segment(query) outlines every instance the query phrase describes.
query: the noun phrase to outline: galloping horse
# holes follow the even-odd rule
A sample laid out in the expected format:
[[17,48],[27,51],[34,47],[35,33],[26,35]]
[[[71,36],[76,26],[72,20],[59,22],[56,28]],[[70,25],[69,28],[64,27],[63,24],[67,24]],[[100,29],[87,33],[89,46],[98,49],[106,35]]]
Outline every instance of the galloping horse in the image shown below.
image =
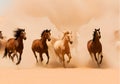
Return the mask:
[[32,46],[32,50],[36,59],[37,64],[38,62],[38,61],[36,53],[37,52],[39,53],[39,57],[40,57],[42,63],[43,59],[42,54],[45,53],[46,54],[48,59],[46,63],[47,65],[49,63],[49,59],[48,46],[46,42],[48,40],[49,41],[52,39],[50,38],[51,34],[50,31],[52,31],[47,29],[43,31],[41,35],[41,39],[37,39],[33,41]]
[[[103,57],[102,52],[102,45],[100,41],[98,40],[101,38],[100,31],[100,27],[99,29],[95,29],[93,36],[93,39],[89,41],[88,40],[87,46],[89,53],[90,54],[92,59],[94,59],[95,58],[96,61],[97,63],[99,67],[102,62]],[[98,58],[102,57],[101,58],[101,59]],[[94,58],[92,57],[94,56]]]
[[2,43],[3,38],[2,31],[0,31],[0,51],[3,47],[3,41]]
[[[15,31],[13,32],[15,33],[14,36],[16,38],[10,38],[7,42],[5,48],[5,50],[3,58],[7,56],[8,53],[9,58],[11,58],[13,62],[14,60],[15,55],[18,59],[18,57],[17,53],[19,53],[19,58],[17,63],[15,64],[17,65],[21,62],[21,58],[23,51],[24,46],[23,43],[23,39],[26,40],[26,34],[25,29],[21,29],[19,28]],[[13,53],[13,56],[10,55]]]
[[70,51],[69,42],[70,44],[74,43],[71,41],[72,35],[72,33],[71,33],[67,31],[67,32],[64,33],[64,35],[61,40],[57,40],[54,44],[54,49],[56,54],[59,58],[62,63],[63,63],[63,67],[65,68],[66,67],[65,64],[65,57],[64,59],[65,53],[69,58],[70,59],[66,62],[69,63],[71,59],[71,55]]
[[0,39],[3,39],[2,32],[1,30],[0,33]]

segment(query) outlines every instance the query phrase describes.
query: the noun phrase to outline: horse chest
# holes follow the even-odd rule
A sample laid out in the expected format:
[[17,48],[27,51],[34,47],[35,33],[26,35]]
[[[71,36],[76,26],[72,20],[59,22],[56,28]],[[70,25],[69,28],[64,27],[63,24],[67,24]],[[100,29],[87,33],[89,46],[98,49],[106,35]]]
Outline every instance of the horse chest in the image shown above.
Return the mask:
[[98,44],[94,43],[92,47],[92,51],[97,52],[95,53],[100,52],[102,51],[102,47],[100,43],[96,43]]

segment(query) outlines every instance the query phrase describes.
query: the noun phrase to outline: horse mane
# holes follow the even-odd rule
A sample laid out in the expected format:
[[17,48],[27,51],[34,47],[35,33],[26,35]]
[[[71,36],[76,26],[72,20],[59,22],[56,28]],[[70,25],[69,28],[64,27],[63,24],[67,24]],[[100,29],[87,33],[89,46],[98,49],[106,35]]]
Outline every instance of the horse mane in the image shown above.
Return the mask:
[[95,41],[95,37],[96,31],[94,31],[93,36],[93,41]]
[[14,31],[14,34],[15,40],[20,36],[21,32],[24,32],[25,30],[26,29],[22,29],[18,28],[18,29]]
[[42,34],[41,32],[41,38],[43,36],[45,32],[50,32],[50,30],[46,29],[47,30],[43,30]]
[[62,39],[66,36],[64,35],[70,34],[68,33],[70,32],[66,31],[63,36]]

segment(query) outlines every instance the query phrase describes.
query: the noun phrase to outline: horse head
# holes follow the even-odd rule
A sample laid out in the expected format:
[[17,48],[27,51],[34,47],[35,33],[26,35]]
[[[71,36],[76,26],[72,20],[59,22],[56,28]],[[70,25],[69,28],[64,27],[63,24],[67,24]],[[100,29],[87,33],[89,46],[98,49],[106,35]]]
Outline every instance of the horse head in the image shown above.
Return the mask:
[[42,37],[49,40],[48,41],[52,40],[51,39],[51,35],[50,31],[52,31],[47,29],[43,31],[41,35],[41,37]]
[[26,40],[26,34],[25,29],[22,29],[18,28],[15,32],[14,30],[14,35],[15,39],[19,38],[19,37],[25,40]]
[[0,33],[0,39],[3,39],[2,32],[1,30]]
[[93,37],[94,36],[95,38],[99,38],[100,39],[101,38],[100,29],[99,27],[99,29],[95,29]]
[[67,41],[71,44],[73,43],[72,38],[72,32],[68,32],[68,31],[64,33],[64,36]]

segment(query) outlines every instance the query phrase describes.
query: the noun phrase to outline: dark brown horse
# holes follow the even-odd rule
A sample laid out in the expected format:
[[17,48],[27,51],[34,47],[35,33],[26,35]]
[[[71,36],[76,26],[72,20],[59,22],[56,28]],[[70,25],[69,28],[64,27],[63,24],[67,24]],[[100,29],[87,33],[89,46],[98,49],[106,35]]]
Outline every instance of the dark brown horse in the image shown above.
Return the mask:
[[[101,38],[100,31],[100,27],[99,29],[95,29],[93,36],[93,39],[89,41],[88,40],[87,46],[89,53],[91,56],[93,60],[95,58],[96,61],[97,63],[99,67],[102,62],[103,57],[102,52],[102,45],[100,41],[98,40]],[[99,58],[100,58],[100,59],[99,60]]]
[[37,51],[39,54],[39,56],[42,63],[43,59],[42,54],[45,53],[46,54],[48,59],[46,63],[47,65],[49,62],[49,58],[48,47],[46,41],[48,40],[49,41],[52,39],[50,38],[51,34],[50,31],[52,30],[47,30],[47,29],[43,31],[41,35],[41,39],[37,39],[33,41],[32,46],[32,50],[36,59],[37,64],[38,62],[38,61],[36,53]]
[[[13,62],[14,60],[15,55],[18,59],[18,57],[17,53],[19,53],[19,58],[17,63],[15,64],[18,65],[21,61],[21,56],[23,52],[24,45],[23,44],[23,39],[26,40],[26,34],[25,29],[21,29],[19,28],[15,31],[13,32],[15,33],[14,36],[16,38],[10,38],[7,42],[5,48],[5,50],[3,58],[8,56],[6,55],[8,54],[9,58],[11,58]],[[13,55],[12,56],[12,54],[13,54]]]
[[0,31],[0,39],[3,39],[2,31]]

